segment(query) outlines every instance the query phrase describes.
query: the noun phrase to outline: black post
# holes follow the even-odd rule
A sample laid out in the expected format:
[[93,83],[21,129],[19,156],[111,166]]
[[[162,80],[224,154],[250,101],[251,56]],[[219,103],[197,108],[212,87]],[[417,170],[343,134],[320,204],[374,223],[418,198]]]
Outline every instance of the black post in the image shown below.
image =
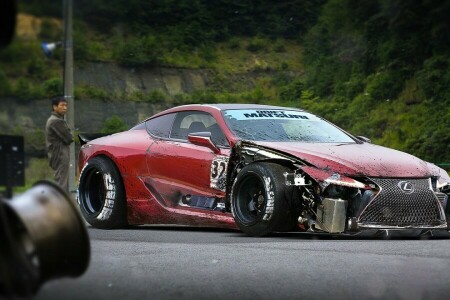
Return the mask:
[[24,158],[24,140],[22,136],[18,136],[0,135],[0,186],[6,186],[6,193],[5,197],[11,199],[13,195],[13,190],[11,189],[15,186],[23,186],[25,183],[24,167],[25,163]]

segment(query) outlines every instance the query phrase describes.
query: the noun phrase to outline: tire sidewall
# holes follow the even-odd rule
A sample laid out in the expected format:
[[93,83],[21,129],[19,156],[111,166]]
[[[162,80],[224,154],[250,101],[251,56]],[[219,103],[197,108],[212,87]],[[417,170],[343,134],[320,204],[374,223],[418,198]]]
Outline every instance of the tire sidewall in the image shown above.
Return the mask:
[[[280,182],[282,174],[279,174],[282,167],[273,163],[268,163],[256,162],[246,166],[239,172],[233,184],[231,194],[231,210],[236,223],[241,230],[245,233],[254,236],[263,236],[273,232],[280,223],[281,219],[285,213],[284,199],[285,191],[284,189],[285,185]],[[266,200],[263,217],[259,220],[252,222],[245,222],[244,218],[240,217],[239,208],[236,208],[238,199],[237,197],[241,182],[248,176],[255,176],[263,183]]]
[[[126,221],[126,209],[125,192],[120,174],[115,165],[109,158],[103,157],[94,157],[87,162],[80,174],[78,197],[78,202],[82,215],[88,223],[95,227],[104,229],[119,228],[125,225]],[[92,182],[88,182],[93,172],[98,172],[101,174],[103,181],[103,185],[98,187],[100,189],[105,189],[104,200],[101,208],[93,212],[87,209],[88,206],[86,197],[87,188],[91,189],[96,188],[91,186]]]

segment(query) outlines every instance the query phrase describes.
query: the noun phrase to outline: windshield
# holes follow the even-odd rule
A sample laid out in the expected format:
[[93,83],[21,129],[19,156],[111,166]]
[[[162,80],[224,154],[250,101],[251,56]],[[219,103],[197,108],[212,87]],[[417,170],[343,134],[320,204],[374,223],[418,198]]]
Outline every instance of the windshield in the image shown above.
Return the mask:
[[257,141],[292,142],[311,142],[334,143],[354,143],[355,141],[348,135],[336,127],[312,114],[303,111],[283,110],[247,110],[227,110],[223,111],[224,118],[228,126],[237,137],[244,140]]

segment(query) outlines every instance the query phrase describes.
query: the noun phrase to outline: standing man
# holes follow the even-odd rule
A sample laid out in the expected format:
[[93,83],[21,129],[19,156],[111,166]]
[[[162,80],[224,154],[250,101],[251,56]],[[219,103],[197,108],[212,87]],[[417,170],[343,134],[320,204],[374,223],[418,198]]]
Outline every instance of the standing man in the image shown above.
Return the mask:
[[64,116],[67,112],[68,108],[66,98],[59,96],[52,99],[51,98],[52,110],[51,116],[47,120],[45,131],[46,141],[46,146],[50,165],[53,170],[55,170],[55,181],[59,184],[61,188],[68,192],[68,184],[69,158],[70,147],[69,146],[73,141],[73,137],[70,129],[67,123],[64,119]]

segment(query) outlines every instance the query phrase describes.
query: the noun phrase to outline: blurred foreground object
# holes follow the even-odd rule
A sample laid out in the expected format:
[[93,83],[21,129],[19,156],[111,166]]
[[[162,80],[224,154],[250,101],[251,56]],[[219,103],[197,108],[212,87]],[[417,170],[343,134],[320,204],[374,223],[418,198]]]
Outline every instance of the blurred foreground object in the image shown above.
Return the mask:
[[62,277],[77,277],[83,274],[89,265],[90,253],[90,244],[88,234],[83,221],[71,199],[61,188],[51,182],[40,181],[22,195],[11,200],[0,200],[0,296],[12,297],[16,296],[23,297],[34,295],[43,283],[51,279]]
[[16,0],[3,0],[0,5],[0,49],[6,47],[11,41],[14,35],[16,22]]

